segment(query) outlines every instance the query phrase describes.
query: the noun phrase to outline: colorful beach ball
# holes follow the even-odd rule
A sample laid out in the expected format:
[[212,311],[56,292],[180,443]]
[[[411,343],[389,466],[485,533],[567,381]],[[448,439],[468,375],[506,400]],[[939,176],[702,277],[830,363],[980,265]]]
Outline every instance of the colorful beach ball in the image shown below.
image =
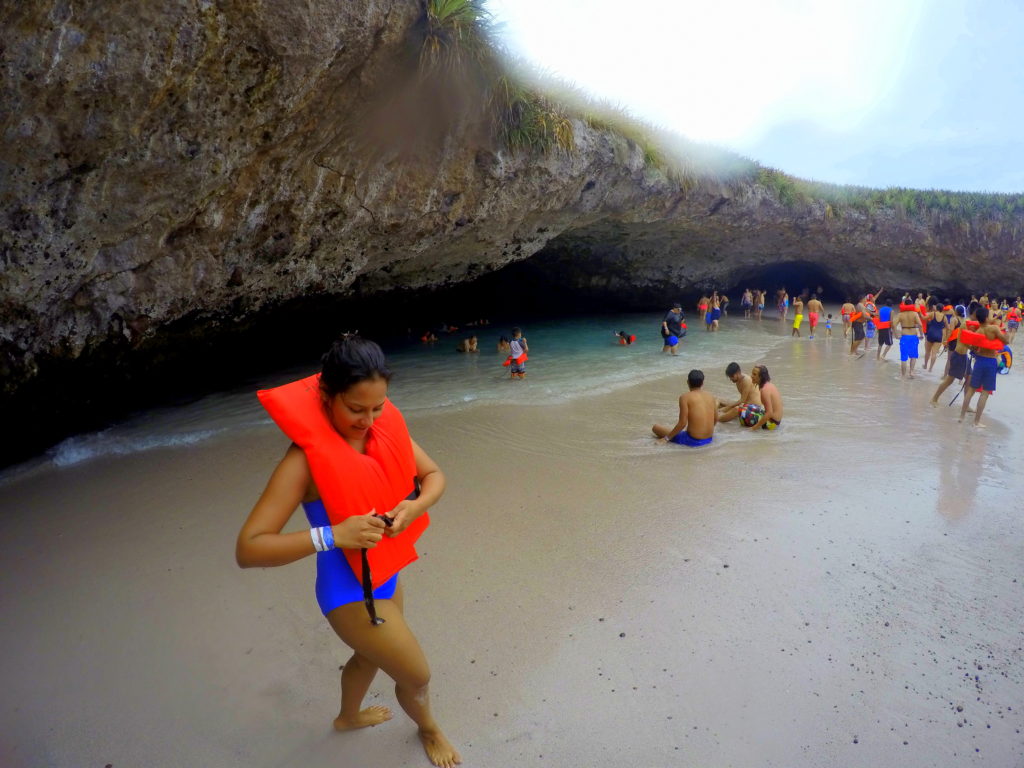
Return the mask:
[[1005,346],[997,355],[998,369],[998,374],[1008,374],[1013,365],[1013,354],[1011,349],[1009,346]]

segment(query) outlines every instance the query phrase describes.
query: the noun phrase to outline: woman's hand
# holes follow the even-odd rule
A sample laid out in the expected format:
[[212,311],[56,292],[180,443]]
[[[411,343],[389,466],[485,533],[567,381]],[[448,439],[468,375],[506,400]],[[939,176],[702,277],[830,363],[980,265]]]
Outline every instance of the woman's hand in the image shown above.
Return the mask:
[[336,547],[344,549],[373,549],[382,539],[384,534],[387,530],[386,524],[375,516],[376,511],[372,510],[365,515],[352,515],[339,524],[332,526]]
[[392,537],[397,535],[407,528],[410,524],[423,514],[424,508],[417,501],[407,499],[402,501],[386,515],[393,520],[391,527],[385,529],[387,535]]

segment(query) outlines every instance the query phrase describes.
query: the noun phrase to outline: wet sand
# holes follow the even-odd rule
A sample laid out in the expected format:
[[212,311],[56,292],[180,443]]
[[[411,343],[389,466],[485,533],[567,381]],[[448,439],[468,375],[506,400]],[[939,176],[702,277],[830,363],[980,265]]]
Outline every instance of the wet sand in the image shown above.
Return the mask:
[[[495,767],[530,765],[913,766],[1024,766],[1024,499],[1021,371],[1001,377],[982,432],[956,423],[955,408],[927,406],[939,374],[898,382],[898,363],[847,359],[840,330],[836,339],[784,343],[765,360],[786,401],[786,424],[774,434],[748,434],[726,424],[707,450],[655,445],[648,435],[651,422],[672,422],[683,378],[694,362],[681,355],[679,377],[561,406],[477,408],[409,419],[414,436],[444,468],[450,485],[420,546],[421,558],[404,573],[408,617],[432,663],[434,712],[468,765]],[[186,449],[167,449],[30,474],[0,487],[0,546],[4,567],[0,763],[5,766],[427,766],[412,725],[398,709],[389,681],[379,675],[368,700],[395,708],[394,721],[349,735],[331,731],[339,700],[338,668],[349,655],[315,608],[312,559],[281,568],[242,571],[233,564],[234,536],[286,444],[269,426]],[[722,371],[706,371],[711,392],[732,394]]]

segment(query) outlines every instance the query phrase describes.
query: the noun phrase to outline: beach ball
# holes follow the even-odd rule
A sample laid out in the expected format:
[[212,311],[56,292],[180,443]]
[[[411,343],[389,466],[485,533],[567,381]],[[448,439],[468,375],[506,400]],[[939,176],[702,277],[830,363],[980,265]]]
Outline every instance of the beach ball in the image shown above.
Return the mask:
[[1008,374],[1013,364],[1013,354],[1011,348],[1005,345],[1004,348],[997,354],[998,370],[998,374]]

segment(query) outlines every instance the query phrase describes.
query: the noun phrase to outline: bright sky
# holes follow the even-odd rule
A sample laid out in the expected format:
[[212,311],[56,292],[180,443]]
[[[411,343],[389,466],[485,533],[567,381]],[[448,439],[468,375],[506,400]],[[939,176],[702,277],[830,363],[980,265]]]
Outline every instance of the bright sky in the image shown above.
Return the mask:
[[507,49],[539,68],[620,105],[639,118],[698,140],[717,144],[799,177],[849,184],[1024,193],[1024,0],[734,0],[728,3],[688,0],[645,0],[631,4],[610,0],[487,0]]

